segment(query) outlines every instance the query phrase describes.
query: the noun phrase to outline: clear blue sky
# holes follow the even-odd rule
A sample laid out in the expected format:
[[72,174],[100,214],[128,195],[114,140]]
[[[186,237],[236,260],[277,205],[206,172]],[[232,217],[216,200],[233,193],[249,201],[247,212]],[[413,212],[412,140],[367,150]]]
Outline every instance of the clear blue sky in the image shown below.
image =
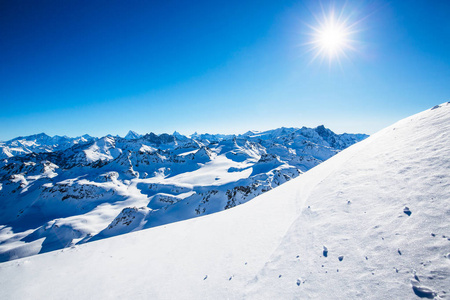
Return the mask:
[[[362,132],[371,134],[396,121],[450,99],[450,1],[442,0],[392,1],[349,1],[343,11],[356,21],[358,32],[351,37],[357,41],[346,59],[331,62],[311,61],[313,55],[304,44],[310,40],[308,24],[315,25],[314,15],[321,14],[317,1],[34,1],[0,1],[0,140],[42,132],[49,134],[76,136],[86,133],[96,136],[111,134],[125,135],[129,128],[140,133],[154,132],[158,133],[178,131],[188,135],[195,131],[213,133],[240,133],[250,130],[262,130],[284,126],[316,126],[322,124],[337,132]],[[321,1],[325,11],[332,3],[337,10],[345,6],[343,1]]]

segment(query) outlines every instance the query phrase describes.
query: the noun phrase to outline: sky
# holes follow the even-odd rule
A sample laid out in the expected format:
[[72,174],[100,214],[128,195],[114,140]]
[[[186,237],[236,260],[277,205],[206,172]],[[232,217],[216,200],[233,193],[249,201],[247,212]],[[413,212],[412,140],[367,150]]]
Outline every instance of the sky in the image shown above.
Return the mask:
[[[184,134],[201,133],[241,133],[251,130],[264,130],[282,127],[314,127],[322,124],[338,133],[373,133],[403,118],[450,100],[450,1],[442,0],[386,1],[189,1],[48,1],[24,1],[2,0],[0,4],[0,140],[43,132],[52,135],[80,136],[86,133],[94,136],[125,135],[130,129],[140,133],[171,133],[175,130]],[[311,43],[314,33],[332,12],[346,20],[351,27],[349,47],[333,58],[318,53]]]

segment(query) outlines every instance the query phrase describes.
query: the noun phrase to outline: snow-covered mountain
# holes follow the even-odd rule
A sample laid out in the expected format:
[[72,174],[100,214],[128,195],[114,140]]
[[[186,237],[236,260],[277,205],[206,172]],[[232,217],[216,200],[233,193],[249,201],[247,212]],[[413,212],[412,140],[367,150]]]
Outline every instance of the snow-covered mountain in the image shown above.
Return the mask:
[[64,150],[75,145],[86,143],[95,139],[87,134],[76,138],[72,138],[65,136],[49,136],[44,133],[23,137],[18,137],[6,142],[0,142],[0,159],[8,158],[32,153],[51,152],[60,150]]
[[25,152],[3,158],[0,163],[0,262],[63,248],[121,234],[213,213],[241,204],[292,179],[367,136],[347,134],[338,135],[322,126],[315,128],[284,128],[258,133],[247,133],[239,136],[203,134],[187,137],[178,133],[157,135],[153,133],[142,135],[130,131],[125,138],[110,135],[100,138],[84,138],[80,140],[64,137],[65,144],[57,137],[50,137],[44,134],[11,140],[5,143],[6,147],[16,146],[27,147]]
[[[244,204],[222,212],[82,245],[0,264],[0,299],[74,299],[97,298],[180,299],[446,299],[450,292],[450,103],[446,103],[405,119],[350,147],[299,177]],[[130,224],[146,209],[135,208],[123,211],[123,217],[134,216]]]
[[142,135],[139,134],[134,131],[130,130],[124,138],[127,139],[131,140],[140,138]]

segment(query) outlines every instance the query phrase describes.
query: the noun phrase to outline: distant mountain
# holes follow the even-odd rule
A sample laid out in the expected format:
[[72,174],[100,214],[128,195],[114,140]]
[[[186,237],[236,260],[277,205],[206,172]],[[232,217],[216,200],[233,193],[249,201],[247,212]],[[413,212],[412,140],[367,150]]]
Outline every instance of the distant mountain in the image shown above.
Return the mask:
[[190,138],[208,142],[217,142],[226,139],[231,139],[235,137],[235,135],[214,134],[209,134],[207,133],[203,134],[199,134],[196,132],[190,136]]
[[197,134],[187,137],[178,133],[157,135],[153,133],[141,135],[131,131],[124,138],[110,135],[100,138],[86,136],[75,138],[51,136],[43,134],[16,138],[1,145],[4,155],[0,163],[0,261],[49,251],[142,229],[179,221],[228,209],[245,202],[294,178],[331,157],[343,149],[367,137],[366,135],[336,134],[322,126],[315,128],[282,128],[264,132],[249,132],[243,135]]
[[56,135],[52,137],[44,133],[37,134],[23,137],[18,137],[5,142],[0,142],[0,159],[23,155],[33,153],[50,152],[64,150],[78,144],[87,143],[96,139],[88,135],[72,138],[65,136],[60,136]]
[[131,140],[140,138],[142,135],[139,134],[131,130],[130,130],[124,138],[127,139]]

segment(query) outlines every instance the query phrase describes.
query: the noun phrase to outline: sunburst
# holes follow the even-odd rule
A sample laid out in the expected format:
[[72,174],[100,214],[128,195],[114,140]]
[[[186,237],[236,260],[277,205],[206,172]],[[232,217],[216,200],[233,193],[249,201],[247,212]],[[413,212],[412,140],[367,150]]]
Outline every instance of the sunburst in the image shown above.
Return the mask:
[[334,9],[330,9],[326,14],[322,8],[322,16],[316,18],[317,25],[307,25],[313,31],[309,34],[311,37],[310,41],[306,43],[310,47],[310,51],[314,52],[313,61],[319,58],[323,59],[328,59],[329,63],[336,61],[340,63],[340,59],[344,57],[348,58],[348,53],[356,50],[354,46],[356,45],[355,34],[358,32],[357,27],[358,22],[351,22],[350,17],[344,17],[344,10],[338,13]]

